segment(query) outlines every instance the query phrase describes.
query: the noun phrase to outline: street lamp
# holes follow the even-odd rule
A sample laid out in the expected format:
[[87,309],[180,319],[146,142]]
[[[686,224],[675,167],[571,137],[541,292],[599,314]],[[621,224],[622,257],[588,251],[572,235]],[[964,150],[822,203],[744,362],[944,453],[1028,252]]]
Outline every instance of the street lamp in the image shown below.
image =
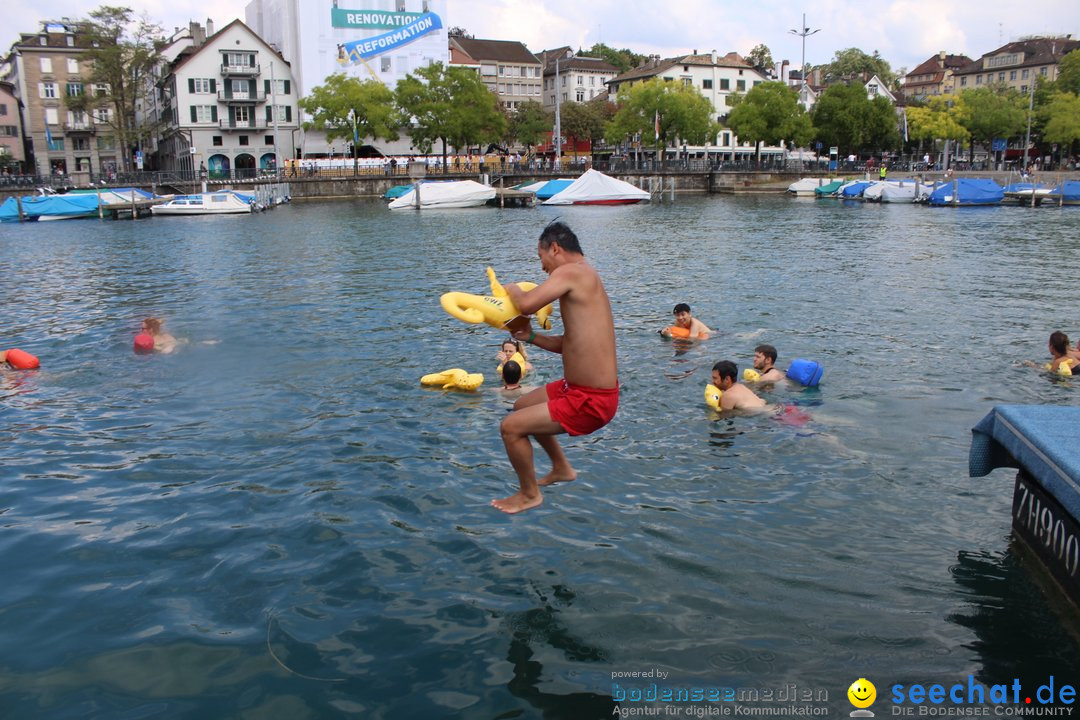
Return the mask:
[[802,16],[802,21],[801,32],[794,29],[789,30],[789,33],[802,37],[802,56],[801,75],[802,85],[806,86],[805,40],[807,36],[820,32],[820,29],[811,30],[806,24],[805,12]]

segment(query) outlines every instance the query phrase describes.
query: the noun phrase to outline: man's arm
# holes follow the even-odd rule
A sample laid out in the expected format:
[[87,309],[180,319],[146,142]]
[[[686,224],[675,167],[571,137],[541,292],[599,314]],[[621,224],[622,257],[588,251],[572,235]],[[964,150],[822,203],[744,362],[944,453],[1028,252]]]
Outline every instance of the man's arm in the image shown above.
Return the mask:
[[543,307],[554,302],[571,290],[574,277],[573,271],[567,265],[553,270],[546,281],[530,291],[524,291],[515,283],[507,283],[503,285],[510,299],[520,312],[526,315],[531,315]]
[[702,340],[706,340],[710,337],[711,329],[703,323],[695,318],[694,321],[697,332],[692,335]]
[[514,338],[554,353],[561,354],[563,342],[563,335],[544,335],[536,334],[528,317],[520,316],[508,323],[507,327]]

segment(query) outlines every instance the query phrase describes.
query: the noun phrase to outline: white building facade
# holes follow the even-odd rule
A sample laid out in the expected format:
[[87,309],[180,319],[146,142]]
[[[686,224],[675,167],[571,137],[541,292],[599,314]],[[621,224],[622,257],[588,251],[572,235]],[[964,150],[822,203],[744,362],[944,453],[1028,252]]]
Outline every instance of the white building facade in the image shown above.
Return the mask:
[[163,82],[162,92],[171,129],[158,147],[164,170],[187,172],[205,170],[209,178],[248,177],[282,168],[288,159],[296,156],[296,132],[299,127],[296,89],[288,63],[238,19],[208,38],[202,46],[177,61]]
[[[336,72],[363,79],[375,79],[394,89],[398,80],[433,62],[449,63],[446,11],[447,0],[252,0],[245,8],[246,23],[271,45],[279,49],[284,59],[290,63],[296,82],[296,97],[304,97]],[[323,134],[300,129],[298,141],[304,156],[326,156],[332,151]],[[385,148],[406,153],[409,142],[405,139],[403,147]],[[336,147],[338,153],[344,152],[345,147]]]

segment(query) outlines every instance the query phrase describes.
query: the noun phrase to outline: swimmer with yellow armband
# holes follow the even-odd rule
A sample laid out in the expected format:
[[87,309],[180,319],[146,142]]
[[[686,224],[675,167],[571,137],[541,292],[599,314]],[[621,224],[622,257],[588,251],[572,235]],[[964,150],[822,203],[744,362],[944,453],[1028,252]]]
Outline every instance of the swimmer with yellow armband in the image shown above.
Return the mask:
[[528,362],[526,350],[523,342],[513,339],[507,339],[501,344],[499,352],[495,356],[500,361],[496,371],[501,373],[502,367],[504,363],[511,359],[518,363],[522,370],[523,377],[529,371],[533,370],[533,365]]
[[743,378],[744,382],[768,383],[777,382],[784,379],[784,374],[774,366],[777,356],[776,347],[763,343],[755,348],[753,364],[753,369],[749,368],[744,369]]
[[[732,361],[718,361],[712,368],[712,384],[707,386],[705,397],[707,403],[719,411],[734,410],[744,410],[754,412],[758,412],[767,408],[767,403],[744,385],[737,382],[737,366]],[[713,404],[714,397],[717,404]]]
[[1073,369],[1080,364],[1072,355],[1068,337],[1064,332],[1056,331],[1049,336],[1048,349],[1052,357],[1052,361],[1043,367],[1047,370],[1066,376],[1073,376]]

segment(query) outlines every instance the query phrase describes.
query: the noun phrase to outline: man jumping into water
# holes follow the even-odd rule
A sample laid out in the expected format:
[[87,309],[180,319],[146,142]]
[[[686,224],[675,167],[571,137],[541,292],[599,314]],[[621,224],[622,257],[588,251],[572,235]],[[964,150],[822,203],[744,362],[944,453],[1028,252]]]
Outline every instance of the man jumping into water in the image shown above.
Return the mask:
[[[556,438],[557,434],[586,435],[606,425],[616,414],[619,396],[613,317],[610,302],[598,273],[586,262],[577,237],[564,223],[554,222],[545,228],[538,242],[538,254],[542,268],[549,276],[545,282],[527,293],[511,282],[504,286],[512,302],[525,316],[558,299],[564,329],[564,335],[537,335],[528,317],[517,318],[508,324],[514,337],[563,356],[564,378],[532,391],[517,400],[513,411],[502,421],[500,430],[508,457],[519,479],[519,491],[509,497],[493,500],[491,504],[503,512],[514,514],[540,505],[544,501],[538,486],[573,481],[577,476]],[[530,437],[534,437],[552,461],[551,473],[537,480]]]

